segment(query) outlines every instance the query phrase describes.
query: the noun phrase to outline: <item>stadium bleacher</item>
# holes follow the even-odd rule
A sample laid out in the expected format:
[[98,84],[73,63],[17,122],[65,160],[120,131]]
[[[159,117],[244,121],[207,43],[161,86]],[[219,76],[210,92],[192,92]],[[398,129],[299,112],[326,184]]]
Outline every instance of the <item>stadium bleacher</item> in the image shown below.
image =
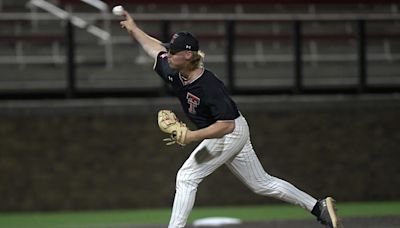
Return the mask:
[[[252,89],[290,88],[294,84],[293,47],[293,25],[291,20],[278,16],[303,15],[342,15],[340,14],[399,16],[399,4],[394,1],[325,1],[321,4],[317,1],[206,1],[193,1],[189,4],[181,0],[155,1],[125,0],[121,1],[104,1],[111,7],[120,2],[131,12],[138,15],[150,14],[155,15],[169,14],[178,15],[202,14],[235,15],[239,16],[256,14],[277,15],[277,19],[259,20],[236,20],[235,31],[235,80],[237,88]],[[2,0],[0,4],[0,58],[1,76],[0,91],[16,90],[55,89],[62,89],[66,83],[65,50],[65,21],[60,20],[42,10],[29,6],[26,1]],[[77,72],[77,89],[107,89],[158,90],[164,86],[152,71],[152,61],[118,24],[120,18],[111,15],[112,51],[112,67],[107,66],[107,51],[103,41],[82,29],[74,29],[75,33]],[[357,85],[358,78],[357,53],[357,21],[340,18],[336,20],[307,20],[302,23],[303,39],[304,85],[311,87],[344,87]],[[368,83],[372,85],[400,86],[400,20],[367,21],[366,26]],[[170,20],[170,31],[188,30],[197,35],[206,54],[206,67],[213,69],[223,81],[227,81],[225,53],[226,44],[224,20],[191,20],[189,15],[186,20]],[[78,0],[55,0],[49,2],[85,19],[100,27],[104,27],[101,12]],[[162,20],[156,17],[138,20],[138,24],[147,32],[162,40]]]

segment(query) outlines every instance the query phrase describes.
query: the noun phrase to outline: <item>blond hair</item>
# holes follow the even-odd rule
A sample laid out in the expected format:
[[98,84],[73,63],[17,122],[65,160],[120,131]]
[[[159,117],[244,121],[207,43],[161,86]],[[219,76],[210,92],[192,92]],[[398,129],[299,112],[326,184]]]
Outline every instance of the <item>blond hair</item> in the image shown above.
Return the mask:
[[192,51],[192,57],[189,61],[189,65],[188,67],[190,71],[192,71],[196,69],[204,66],[203,59],[204,61],[205,53],[200,50],[198,51]]

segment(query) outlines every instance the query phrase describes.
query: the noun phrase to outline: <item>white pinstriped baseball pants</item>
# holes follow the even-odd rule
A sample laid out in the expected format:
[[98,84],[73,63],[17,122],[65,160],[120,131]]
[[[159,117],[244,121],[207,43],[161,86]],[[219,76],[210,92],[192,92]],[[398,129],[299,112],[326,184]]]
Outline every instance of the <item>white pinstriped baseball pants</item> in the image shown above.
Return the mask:
[[296,188],[291,184],[285,181],[269,175],[264,170],[254,151],[250,141],[248,125],[244,117],[240,116],[235,121],[235,128],[233,132],[218,139],[207,139],[201,142],[198,147],[194,150],[178,172],[176,180],[176,190],[170,222],[168,228],[180,228],[185,226],[188,217],[193,207],[198,185],[204,178],[212,173],[219,167],[224,164],[245,184],[253,191],[258,194],[273,197],[289,203],[297,205],[309,211],[311,211],[317,200],[309,195]]

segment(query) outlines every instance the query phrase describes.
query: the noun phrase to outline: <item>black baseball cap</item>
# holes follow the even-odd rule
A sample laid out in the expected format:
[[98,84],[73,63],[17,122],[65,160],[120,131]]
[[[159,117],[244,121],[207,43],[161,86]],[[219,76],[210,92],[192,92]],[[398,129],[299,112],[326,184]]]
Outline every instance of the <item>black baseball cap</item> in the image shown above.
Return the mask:
[[198,41],[191,33],[182,31],[184,32],[179,32],[174,34],[171,39],[172,40],[168,43],[164,43],[162,44],[168,51],[175,52],[175,53],[181,51],[187,50],[188,51],[198,51],[199,49],[199,43]]

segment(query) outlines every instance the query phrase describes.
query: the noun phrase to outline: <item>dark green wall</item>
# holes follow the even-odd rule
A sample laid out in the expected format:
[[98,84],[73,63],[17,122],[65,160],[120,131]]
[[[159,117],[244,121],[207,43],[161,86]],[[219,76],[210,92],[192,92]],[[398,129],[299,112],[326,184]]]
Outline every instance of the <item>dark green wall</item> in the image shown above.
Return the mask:
[[[43,102],[33,108],[28,105],[0,105],[0,211],[116,208],[169,207],[173,200],[175,174],[194,146],[180,147],[176,146],[166,147],[161,141],[163,134],[157,129],[156,114],[158,107],[168,107],[179,110],[177,104],[165,105],[154,104],[146,106],[122,102],[115,106],[100,102],[95,105],[87,105],[63,105]],[[249,122],[253,144],[267,172],[287,180],[316,197],[334,195],[339,201],[400,200],[400,193],[394,186],[400,186],[399,154],[400,150],[400,107],[398,99],[375,100],[343,99],[308,101],[283,99],[279,101],[269,99],[254,101],[248,98],[237,98],[241,110]],[[196,205],[219,205],[273,203],[277,201],[253,194],[223,167],[200,184]]]

